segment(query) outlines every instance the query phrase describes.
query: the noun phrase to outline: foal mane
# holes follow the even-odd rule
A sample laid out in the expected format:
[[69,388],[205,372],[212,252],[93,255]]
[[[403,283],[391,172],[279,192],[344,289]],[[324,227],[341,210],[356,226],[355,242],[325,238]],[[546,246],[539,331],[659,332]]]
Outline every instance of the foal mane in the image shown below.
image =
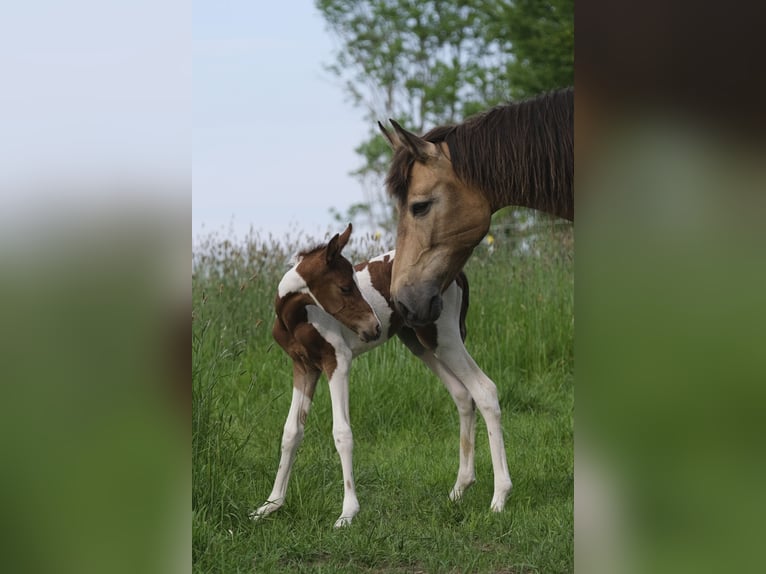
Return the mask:
[[301,257],[305,257],[314,254],[328,246],[325,242],[300,251],[296,254],[296,258]]
[[[541,95],[531,99],[499,105],[471,117],[461,124],[435,127],[423,136],[425,140],[435,143],[446,142],[449,148],[453,171],[462,181],[481,189],[495,209],[505,205],[520,205],[534,207],[555,214],[573,214],[574,91],[571,87]],[[403,205],[406,201],[411,168],[416,158],[403,145],[395,151],[386,181],[389,192]]]

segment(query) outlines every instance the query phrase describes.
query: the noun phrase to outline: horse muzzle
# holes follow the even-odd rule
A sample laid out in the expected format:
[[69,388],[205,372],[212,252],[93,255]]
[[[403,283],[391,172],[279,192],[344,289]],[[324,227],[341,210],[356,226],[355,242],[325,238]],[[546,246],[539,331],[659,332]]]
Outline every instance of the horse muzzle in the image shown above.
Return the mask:
[[424,326],[435,322],[440,316],[443,306],[441,294],[438,284],[429,282],[420,286],[405,285],[393,298],[395,306],[407,325],[413,327]]

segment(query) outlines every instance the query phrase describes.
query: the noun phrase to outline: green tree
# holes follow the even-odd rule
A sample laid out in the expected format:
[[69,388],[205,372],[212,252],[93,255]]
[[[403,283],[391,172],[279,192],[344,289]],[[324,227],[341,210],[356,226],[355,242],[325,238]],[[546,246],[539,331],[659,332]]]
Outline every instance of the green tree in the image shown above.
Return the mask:
[[482,0],[471,2],[463,0],[317,0],[316,5],[338,43],[334,62],[327,67],[341,82],[352,103],[363,108],[370,125],[370,136],[355,149],[362,159],[361,166],[354,173],[362,185],[365,201],[352,207],[347,216],[365,216],[368,224],[388,230],[393,230],[395,216],[381,183],[390,160],[390,149],[378,132],[376,121],[394,118],[413,131],[421,133],[436,125],[458,122],[474,113],[501,102],[572,84],[573,78],[573,0],[534,1]]
[[574,85],[574,0],[515,0],[511,2],[505,1],[490,2],[487,7],[486,34],[503,39],[503,49],[514,57],[507,62],[506,76],[508,94],[515,98],[531,96],[552,89]]

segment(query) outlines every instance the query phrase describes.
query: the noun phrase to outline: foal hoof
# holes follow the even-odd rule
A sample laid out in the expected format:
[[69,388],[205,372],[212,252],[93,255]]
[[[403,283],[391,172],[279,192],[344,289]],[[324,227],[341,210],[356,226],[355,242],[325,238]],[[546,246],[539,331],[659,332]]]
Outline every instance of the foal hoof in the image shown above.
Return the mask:
[[281,507],[280,503],[271,502],[267,502],[257,509],[253,511],[249,514],[249,518],[253,521],[257,521],[272,513],[277,510]]
[[256,510],[249,513],[249,519],[253,521],[257,521],[263,518],[268,514],[264,512],[260,512],[259,510]]
[[334,523],[334,528],[342,528],[348,526],[350,526],[353,518],[354,517],[350,517],[342,516]]
[[452,502],[456,502],[460,501],[465,493],[475,482],[475,477],[465,480],[458,480],[450,492],[449,497]]
[[503,495],[495,495],[492,500],[490,508],[492,512],[502,512],[504,509],[506,503],[507,493]]
[[502,512],[504,508],[507,497],[511,490],[512,486],[510,485],[499,490],[496,490],[491,503],[491,510],[494,512]]

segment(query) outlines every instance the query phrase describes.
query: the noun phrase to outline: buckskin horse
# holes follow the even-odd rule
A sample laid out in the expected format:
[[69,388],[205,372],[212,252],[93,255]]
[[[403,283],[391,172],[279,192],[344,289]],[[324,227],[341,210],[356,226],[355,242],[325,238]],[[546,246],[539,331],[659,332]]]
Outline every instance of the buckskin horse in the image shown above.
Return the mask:
[[391,297],[406,323],[412,326],[430,324],[438,318],[443,306],[442,293],[462,268],[489,228],[492,213],[507,205],[530,207],[574,222],[574,194],[573,190],[574,90],[568,88],[544,94],[532,99],[497,106],[470,118],[461,124],[436,127],[421,137],[409,132],[390,119],[395,131],[390,132],[379,122],[380,129],[395,151],[386,179],[388,192],[398,202],[399,216],[396,244],[397,256],[392,270]]

